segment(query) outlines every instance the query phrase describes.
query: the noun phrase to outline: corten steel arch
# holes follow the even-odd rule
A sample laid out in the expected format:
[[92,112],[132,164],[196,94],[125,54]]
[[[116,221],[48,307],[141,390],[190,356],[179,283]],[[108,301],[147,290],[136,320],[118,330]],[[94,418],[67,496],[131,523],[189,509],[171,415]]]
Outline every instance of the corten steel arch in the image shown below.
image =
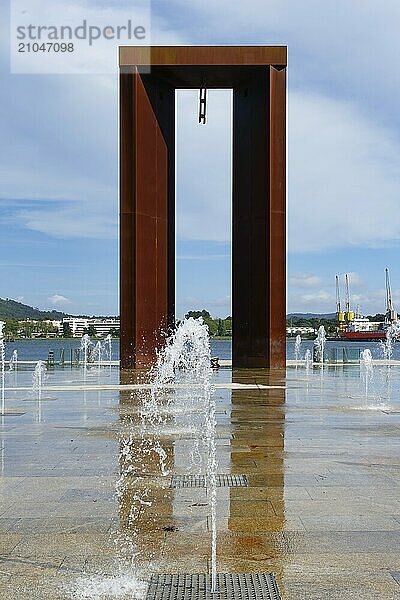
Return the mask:
[[163,344],[163,333],[174,324],[175,312],[175,88],[200,88],[203,83],[209,88],[233,88],[233,216],[232,241],[233,367],[283,367],[285,363],[286,292],[286,77],[287,47],[120,47],[120,280],[121,368],[142,367],[154,361],[156,348]]

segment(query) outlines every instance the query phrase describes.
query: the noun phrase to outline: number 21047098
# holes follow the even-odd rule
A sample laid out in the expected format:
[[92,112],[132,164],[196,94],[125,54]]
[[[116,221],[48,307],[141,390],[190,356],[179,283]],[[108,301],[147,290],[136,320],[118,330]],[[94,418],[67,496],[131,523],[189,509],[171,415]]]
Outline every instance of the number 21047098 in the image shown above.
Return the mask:
[[71,41],[71,43],[62,42],[62,43],[53,42],[39,43],[36,42],[32,43],[22,43],[22,42],[18,44],[18,53],[31,52],[37,53],[41,52],[46,53],[53,52],[57,53],[74,52],[74,45]]

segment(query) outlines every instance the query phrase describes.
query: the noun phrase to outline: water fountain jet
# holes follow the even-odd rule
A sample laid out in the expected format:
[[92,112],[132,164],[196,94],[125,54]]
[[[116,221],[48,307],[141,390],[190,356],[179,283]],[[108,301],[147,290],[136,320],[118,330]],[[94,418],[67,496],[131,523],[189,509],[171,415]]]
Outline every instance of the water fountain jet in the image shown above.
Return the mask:
[[109,334],[105,337],[104,341],[104,345],[107,349],[108,359],[110,368],[112,365],[112,338],[111,334]]
[[317,362],[320,362],[323,367],[324,361],[325,350],[326,342],[326,333],[325,329],[323,325],[321,325],[318,330],[317,337],[314,342],[314,348]]
[[103,349],[102,342],[99,340],[96,344],[93,351],[93,361],[97,363],[98,371],[100,374],[101,368],[102,351]]
[[81,351],[83,351],[83,360],[84,378],[84,382],[86,379],[88,362],[89,360],[89,352],[90,348],[93,344],[92,343],[89,335],[88,334],[84,334],[81,339]]
[[312,358],[312,354],[310,349],[306,349],[305,354],[305,363],[306,371],[309,372],[313,362]]
[[296,361],[300,360],[301,356],[301,346],[302,342],[301,335],[298,334],[295,339],[294,352]]
[[9,371],[13,371],[17,370],[18,360],[18,352],[16,349],[14,350],[9,362]]
[[372,355],[370,349],[364,349],[360,355],[360,375],[364,378],[365,382],[365,396],[367,399],[368,395],[369,382],[372,378],[373,370]]
[[38,409],[38,419],[41,423],[41,408],[42,392],[43,382],[46,376],[47,370],[45,361],[39,360],[36,364],[32,377],[33,386],[32,384],[33,390],[37,391]]

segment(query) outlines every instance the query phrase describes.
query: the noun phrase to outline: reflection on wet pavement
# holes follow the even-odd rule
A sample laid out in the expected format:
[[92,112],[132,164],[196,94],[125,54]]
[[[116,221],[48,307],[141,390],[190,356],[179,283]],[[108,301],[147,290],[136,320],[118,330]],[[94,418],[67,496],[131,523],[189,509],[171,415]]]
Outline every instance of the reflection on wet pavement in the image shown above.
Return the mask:
[[[307,372],[300,368],[283,372],[219,370],[215,375],[215,383],[234,382],[253,386],[234,389],[217,388],[217,442],[220,473],[246,474],[249,487],[218,487],[218,572],[275,572],[282,597],[287,600],[335,600],[346,597],[363,600],[400,598],[399,572],[400,528],[399,492],[400,368],[376,367],[366,398],[358,365]],[[140,431],[140,392],[127,390],[89,389],[65,390],[44,394],[53,400],[40,402],[26,391],[10,391],[7,396],[7,416],[0,418],[0,598],[64,599],[92,576],[98,576],[92,585],[108,589],[110,576],[116,576],[121,568],[129,581],[131,555],[135,552],[134,566],[145,580],[152,573],[202,573],[210,570],[210,507],[205,487],[171,488],[171,476],[196,473],[195,448],[200,434],[190,425],[197,420],[189,411],[174,411],[167,402],[158,441],[165,453],[163,473],[157,453],[148,452]],[[46,386],[82,385],[82,375],[78,370],[51,371]],[[119,384],[119,371],[106,369],[88,376],[88,385]],[[10,386],[29,387],[31,372],[10,373]],[[135,383],[142,374],[125,374],[120,383]],[[135,597],[128,585],[128,597]]]

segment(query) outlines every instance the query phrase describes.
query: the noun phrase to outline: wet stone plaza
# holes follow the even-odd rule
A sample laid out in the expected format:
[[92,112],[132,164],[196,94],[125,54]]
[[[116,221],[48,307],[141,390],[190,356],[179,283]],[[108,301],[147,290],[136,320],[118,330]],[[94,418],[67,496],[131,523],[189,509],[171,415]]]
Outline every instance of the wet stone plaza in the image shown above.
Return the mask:
[[[86,370],[71,368],[48,370],[41,392],[31,390],[32,370],[6,372],[5,410],[0,419],[0,593],[1,599],[146,598],[149,580],[159,575],[211,574],[212,503],[205,479],[203,432],[197,402],[199,387],[180,384],[165,386],[162,409],[152,410],[148,387],[140,388],[145,375],[130,373],[120,374],[116,367],[92,365]],[[217,570],[218,574],[274,574],[282,600],[400,599],[400,366],[375,365],[368,381],[359,364],[330,367],[288,367],[287,372],[220,369],[211,375],[211,393],[215,399]],[[227,598],[222,588],[214,597]],[[143,421],[145,410],[152,416]]]

